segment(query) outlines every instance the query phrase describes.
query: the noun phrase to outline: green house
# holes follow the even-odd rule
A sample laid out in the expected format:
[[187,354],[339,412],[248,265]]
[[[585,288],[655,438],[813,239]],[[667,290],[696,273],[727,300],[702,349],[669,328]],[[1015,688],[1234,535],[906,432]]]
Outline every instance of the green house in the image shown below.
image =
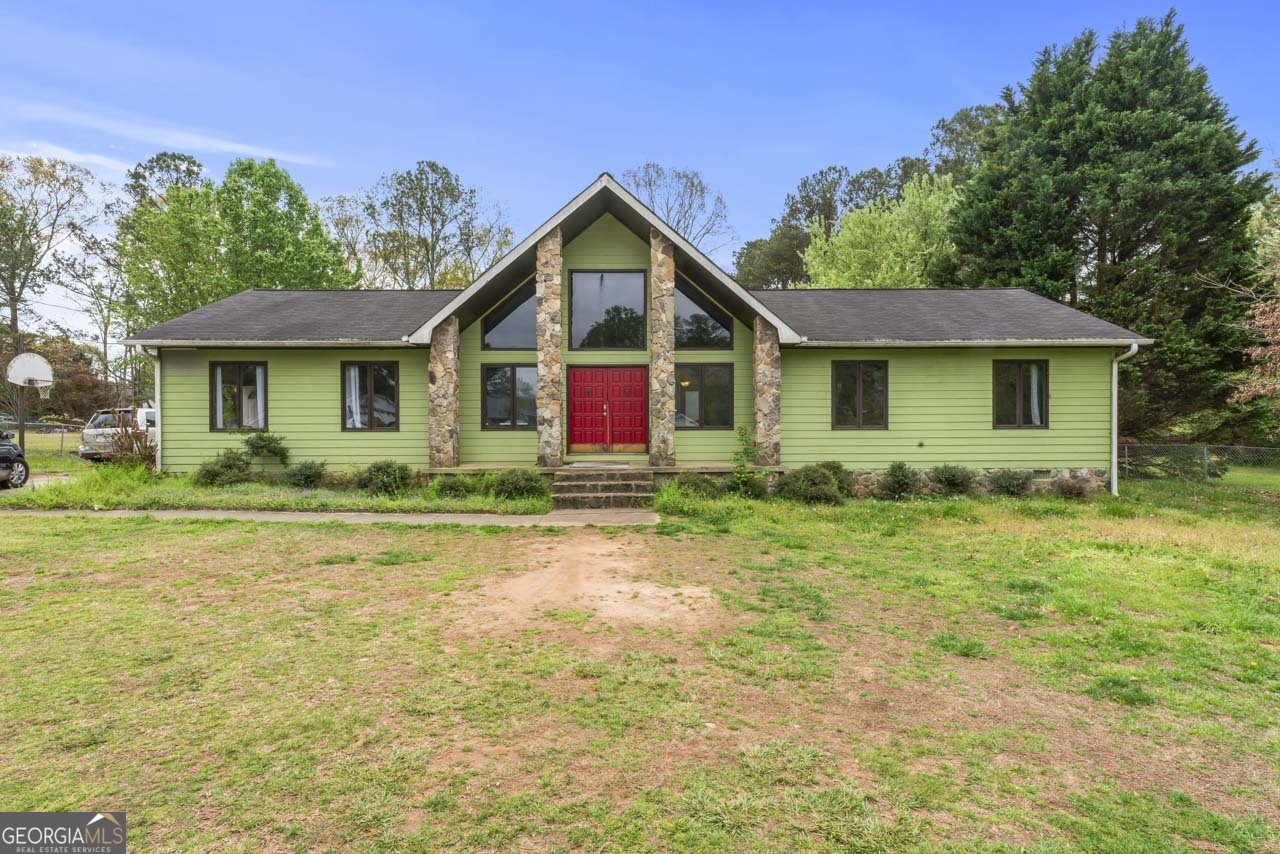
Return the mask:
[[339,469],[391,458],[422,468],[543,466],[610,461],[649,467],[727,467],[741,446],[737,428],[749,427],[761,466],[790,466],[835,459],[856,470],[877,470],[898,459],[919,467],[955,462],[978,469],[1081,470],[1113,483],[1116,446],[1116,363],[1151,341],[1096,318],[1022,290],[746,290],[605,173],[463,291],[246,291],[128,338],[155,359],[160,409],[160,465],[166,471],[187,472],[222,449],[238,445],[242,431],[267,429],[285,436],[295,458],[322,460]]

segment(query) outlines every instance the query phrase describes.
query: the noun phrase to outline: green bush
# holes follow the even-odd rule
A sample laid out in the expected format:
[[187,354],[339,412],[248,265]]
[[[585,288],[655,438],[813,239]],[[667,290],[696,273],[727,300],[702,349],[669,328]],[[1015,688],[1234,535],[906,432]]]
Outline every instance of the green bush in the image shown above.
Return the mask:
[[705,473],[686,472],[680,474],[674,479],[677,486],[695,496],[706,498],[715,498],[720,497],[725,493],[726,489],[724,482]]
[[527,469],[509,469],[498,473],[493,479],[490,491],[496,498],[511,499],[545,497],[550,494],[550,488],[545,478],[535,470]]
[[1033,473],[1027,470],[1003,469],[990,473],[989,478],[991,490],[994,494],[1019,497],[1029,494]]
[[931,469],[929,473],[931,478],[943,495],[964,495],[971,491],[976,478],[975,472],[971,469],[960,465],[944,464]]
[[904,462],[899,461],[891,464],[881,476],[877,486],[877,495],[882,498],[892,500],[900,500],[916,494],[920,491],[920,477],[917,471]]
[[404,491],[411,485],[413,475],[409,466],[392,460],[384,460],[372,464],[358,474],[356,483],[360,489],[375,494],[394,495]]
[[242,443],[249,456],[260,458],[273,457],[283,466],[288,466],[289,452],[284,443],[286,437],[268,432],[253,432],[243,435]]
[[835,481],[842,497],[853,498],[856,493],[857,480],[855,475],[846,469],[840,461],[825,461],[815,464],[820,468],[829,472]]
[[324,462],[307,460],[296,464],[286,469],[283,475],[283,481],[290,486],[302,488],[316,488],[322,484],[326,471],[326,466]]
[[251,476],[251,461],[249,455],[237,449],[226,449],[212,459],[204,462],[197,468],[192,479],[195,484],[203,486],[224,486],[248,481]]
[[740,476],[735,472],[734,481],[732,485],[732,491],[744,498],[759,500],[768,497],[768,486],[764,477],[757,473],[750,473]]
[[473,494],[474,490],[473,484],[466,477],[452,474],[438,476],[431,481],[430,489],[436,497],[445,498],[463,498]]
[[777,492],[780,496],[805,503],[816,504],[840,504],[842,500],[838,485],[830,472],[816,465],[808,465],[789,471],[778,480]]

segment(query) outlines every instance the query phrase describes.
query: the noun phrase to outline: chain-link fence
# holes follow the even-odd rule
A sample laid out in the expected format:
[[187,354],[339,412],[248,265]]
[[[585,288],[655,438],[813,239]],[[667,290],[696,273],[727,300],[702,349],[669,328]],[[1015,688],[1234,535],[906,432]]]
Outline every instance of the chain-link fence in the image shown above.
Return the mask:
[[[47,421],[28,422],[25,426],[26,440],[26,450],[29,455],[40,452],[58,456],[76,456],[81,439],[82,425]],[[17,421],[0,415],[0,431],[14,432],[15,442],[18,431]]]
[[1280,448],[1208,445],[1158,445],[1124,444],[1119,446],[1119,470],[1121,479],[1173,479],[1206,484],[1221,483],[1280,492]]

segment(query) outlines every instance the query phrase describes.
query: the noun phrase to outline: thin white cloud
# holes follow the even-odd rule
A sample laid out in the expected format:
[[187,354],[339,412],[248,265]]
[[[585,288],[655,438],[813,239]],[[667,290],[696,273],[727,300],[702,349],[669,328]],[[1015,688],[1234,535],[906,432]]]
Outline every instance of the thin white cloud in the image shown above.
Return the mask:
[[28,121],[57,124],[90,130],[125,139],[146,143],[154,147],[188,152],[225,154],[258,158],[272,158],[282,162],[311,166],[330,166],[332,161],[319,156],[281,150],[240,142],[200,130],[173,126],[156,120],[137,116],[109,115],[86,110],[25,101],[8,101],[6,106]]
[[32,141],[10,148],[0,148],[0,154],[19,157],[26,156],[35,156],[65,160],[73,163],[118,173],[126,173],[134,164],[103,155],[72,150],[52,143]]

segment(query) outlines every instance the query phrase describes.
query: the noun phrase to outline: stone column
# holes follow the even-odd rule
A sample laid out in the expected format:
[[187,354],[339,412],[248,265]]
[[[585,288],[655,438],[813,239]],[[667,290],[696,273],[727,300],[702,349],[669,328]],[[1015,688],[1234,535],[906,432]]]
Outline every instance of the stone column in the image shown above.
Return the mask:
[[537,369],[536,405],[537,421],[537,458],[539,466],[559,466],[563,464],[564,376],[562,353],[562,234],[558,226],[538,243],[536,251],[536,323]]
[[453,467],[459,465],[459,433],[458,429],[459,409],[459,319],[453,315],[433,330],[429,354],[429,423],[428,427],[429,461],[431,467]]
[[781,421],[781,360],[779,340],[777,329],[761,317],[757,316],[754,321],[753,351],[754,407],[754,438],[757,448],[757,465],[780,465]]
[[676,465],[675,442],[675,281],[674,247],[671,241],[656,229],[650,229],[649,322],[650,369],[649,374],[649,458],[651,466],[672,466]]

